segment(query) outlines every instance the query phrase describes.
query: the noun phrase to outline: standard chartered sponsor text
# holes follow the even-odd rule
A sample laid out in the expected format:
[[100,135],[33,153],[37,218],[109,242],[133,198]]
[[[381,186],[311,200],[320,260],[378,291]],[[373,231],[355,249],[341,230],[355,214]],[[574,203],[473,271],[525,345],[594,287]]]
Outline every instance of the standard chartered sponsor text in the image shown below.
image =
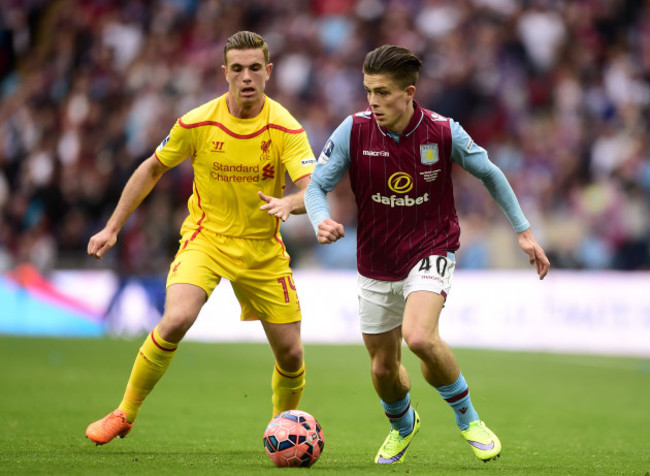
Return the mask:
[[260,182],[260,177],[259,173],[260,169],[259,164],[254,166],[249,166],[241,164],[235,165],[228,165],[217,162],[213,162],[213,169],[210,175],[212,179],[225,182]]

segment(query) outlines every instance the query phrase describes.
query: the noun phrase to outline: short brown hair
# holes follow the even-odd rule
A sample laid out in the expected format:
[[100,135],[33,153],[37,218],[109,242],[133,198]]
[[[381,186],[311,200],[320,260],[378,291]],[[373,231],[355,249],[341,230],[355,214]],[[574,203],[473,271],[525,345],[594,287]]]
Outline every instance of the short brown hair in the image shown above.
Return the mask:
[[382,74],[391,76],[400,86],[405,88],[410,85],[415,85],[419,77],[419,72],[422,65],[422,61],[408,49],[403,47],[392,45],[383,45],[367,54],[363,66],[363,74]]
[[231,50],[261,49],[264,55],[265,63],[268,64],[270,60],[269,48],[268,45],[261,35],[248,31],[240,31],[228,37],[224,49],[224,64],[227,65],[227,53]]

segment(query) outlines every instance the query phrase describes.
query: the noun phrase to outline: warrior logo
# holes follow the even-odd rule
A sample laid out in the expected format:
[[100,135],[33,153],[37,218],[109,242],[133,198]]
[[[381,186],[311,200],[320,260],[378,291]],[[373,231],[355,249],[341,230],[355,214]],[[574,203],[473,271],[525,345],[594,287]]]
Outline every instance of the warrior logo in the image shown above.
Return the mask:
[[224,144],[224,142],[222,141],[212,141],[212,143],[213,147],[212,152],[220,152],[220,153],[224,152],[223,148]]

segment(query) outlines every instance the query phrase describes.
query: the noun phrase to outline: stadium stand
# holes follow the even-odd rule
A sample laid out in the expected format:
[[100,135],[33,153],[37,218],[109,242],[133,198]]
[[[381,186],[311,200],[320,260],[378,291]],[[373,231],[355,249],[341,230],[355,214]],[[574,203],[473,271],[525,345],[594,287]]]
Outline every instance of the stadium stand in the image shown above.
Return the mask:
[[[164,274],[179,242],[177,234],[192,184],[191,168],[182,166],[167,174],[123,229],[117,247],[99,263],[85,255],[87,240],[106,221],[130,172],[164,139],[177,117],[198,104],[225,92],[220,68],[225,38],[241,28],[259,32],[269,41],[275,68],[267,93],[287,106],[306,128],[316,155],[335,126],[352,110],[366,108],[360,68],[366,52],[383,43],[403,44],[424,58],[428,68],[417,86],[421,105],[458,120],[508,176],[554,268],[635,270],[650,269],[650,3],[633,0],[602,1],[518,0],[288,0],[280,2],[261,0],[127,0],[6,0],[0,6],[0,272],[28,262],[46,274],[51,269],[111,267],[123,274]],[[519,256],[510,227],[474,177],[460,171],[455,189],[463,233],[458,267],[467,269],[524,267],[528,262]],[[320,250],[307,220],[294,217],[285,224],[283,233],[296,267],[354,267],[354,239],[336,249]],[[333,211],[354,234],[353,200],[344,186],[334,191]]]

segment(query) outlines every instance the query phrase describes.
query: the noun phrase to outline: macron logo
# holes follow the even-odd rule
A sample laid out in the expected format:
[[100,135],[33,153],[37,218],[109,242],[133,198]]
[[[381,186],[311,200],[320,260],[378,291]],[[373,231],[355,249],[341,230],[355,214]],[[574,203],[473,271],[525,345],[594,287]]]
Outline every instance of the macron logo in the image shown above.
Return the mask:
[[373,151],[363,150],[363,155],[366,156],[374,157],[378,156],[385,157],[389,157],[389,152],[385,151]]

